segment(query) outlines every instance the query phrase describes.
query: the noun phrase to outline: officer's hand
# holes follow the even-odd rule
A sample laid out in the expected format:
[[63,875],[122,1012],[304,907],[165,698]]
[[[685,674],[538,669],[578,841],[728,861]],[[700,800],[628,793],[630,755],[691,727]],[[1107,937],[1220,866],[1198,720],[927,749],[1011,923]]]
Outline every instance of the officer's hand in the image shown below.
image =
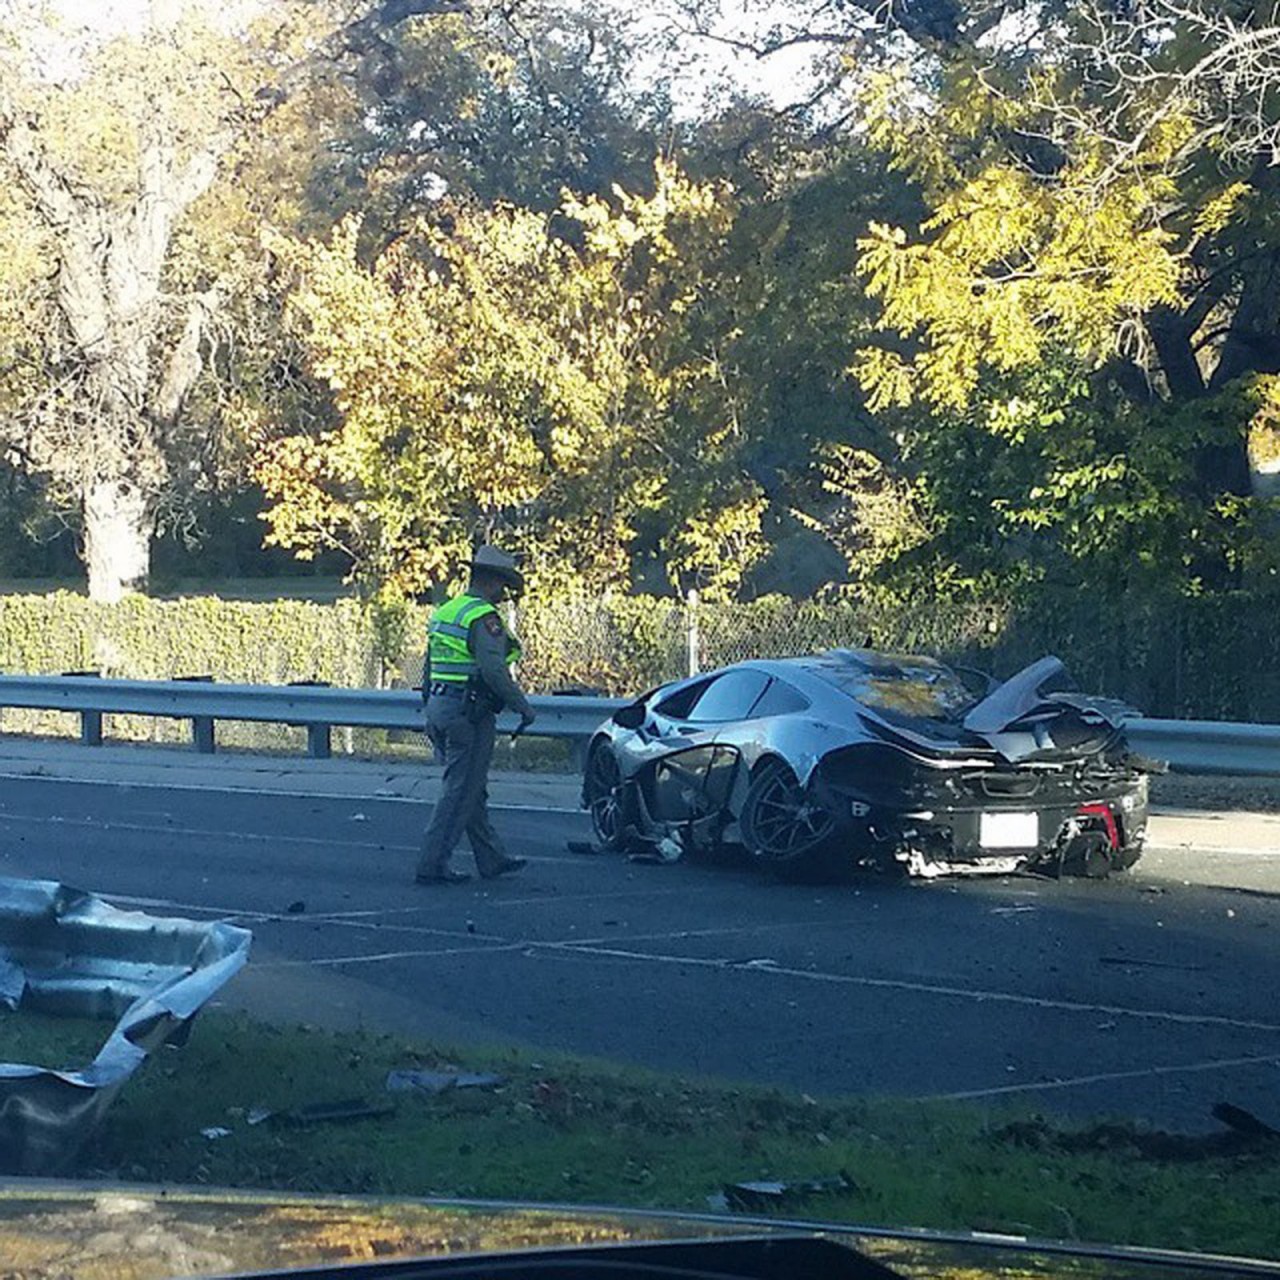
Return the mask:
[[536,718],[536,713],[530,708],[522,713],[519,728],[519,732],[523,732],[529,728],[534,722]]

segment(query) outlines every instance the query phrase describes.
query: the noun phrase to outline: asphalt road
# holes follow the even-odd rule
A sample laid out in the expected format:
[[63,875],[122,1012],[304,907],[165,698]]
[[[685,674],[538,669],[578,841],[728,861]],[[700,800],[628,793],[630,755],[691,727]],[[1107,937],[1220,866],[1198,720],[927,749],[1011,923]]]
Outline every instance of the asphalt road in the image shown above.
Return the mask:
[[254,957],[225,1000],[271,1018],[408,1033],[442,1044],[515,1042],[721,1078],[771,1083],[822,1095],[957,1097],[1063,1113],[1128,1115],[1189,1129],[1213,1128],[1208,1109],[1226,1099],[1280,1123],[1280,859],[1273,889],[1230,890],[1182,883],[1166,864],[1105,883],[1010,880],[812,887],[772,884],[743,867],[688,864],[655,867],[569,853],[566,840],[587,834],[580,814],[510,809],[495,818],[513,850],[531,859],[518,877],[453,888],[420,888],[411,883],[416,841],[428,807],[401,799],[265,795],[10,777],[0,783],[0,874],[58,878],[160,913],[226,917],[255,930]]

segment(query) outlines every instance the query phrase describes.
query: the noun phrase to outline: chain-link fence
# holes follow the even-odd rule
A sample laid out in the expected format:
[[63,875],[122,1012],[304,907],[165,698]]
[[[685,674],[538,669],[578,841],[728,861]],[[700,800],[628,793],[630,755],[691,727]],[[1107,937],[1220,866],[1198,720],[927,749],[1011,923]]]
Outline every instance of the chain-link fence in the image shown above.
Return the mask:
[[691,598],[607,597],[529,603],[518,619],[527,654],[522,676],[533,689],[582,688],[624,697],[687,674],[753,658],[791,656],[846,646],[929,654],[1005,677],[1048,653],[1063,658],[1080,687],[1127,700],[1154,716],[1280,722],[1280,596],[1242,592],[1200,599],[1146,597],[1114,598],[1105,592],[1062,589],[1019,603],[873,602],[847,598],[801,601],[774,596],[744,604],[711,604]]

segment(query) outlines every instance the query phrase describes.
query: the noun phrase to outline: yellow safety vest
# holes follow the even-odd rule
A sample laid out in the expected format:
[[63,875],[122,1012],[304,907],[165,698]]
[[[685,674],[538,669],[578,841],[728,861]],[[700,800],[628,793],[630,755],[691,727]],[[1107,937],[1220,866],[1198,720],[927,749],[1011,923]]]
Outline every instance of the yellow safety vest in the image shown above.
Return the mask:
[[[433,612],[428,629],[428,652],[431,680],[449,683],[464,683],[479,675],[479,668],[469,647],[470,628],[478,620],[490,614],[501,617],[492,602],[479,597],[463,594],[446,602]],[[508,632],[506,661],[510,666],[519,660],[521,652],[518,642]]]

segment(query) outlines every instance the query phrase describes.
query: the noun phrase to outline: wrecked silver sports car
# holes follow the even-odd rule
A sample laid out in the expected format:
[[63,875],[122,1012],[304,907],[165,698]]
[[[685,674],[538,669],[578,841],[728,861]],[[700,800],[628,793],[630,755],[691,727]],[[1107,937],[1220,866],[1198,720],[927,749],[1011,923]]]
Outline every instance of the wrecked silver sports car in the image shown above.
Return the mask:
[[608,849],[659,848],[672,856],[738,844],[765,868],[788,877],[830,876],[858,866],[923,876],[1023,870],[1102,876],[1132,866],[1140,854],[1147,818],[1147,763],[1130,754],[1121,725],[1121,705],[1071,692],[1061,661],[1046,657],[1003,683],[929,658],[840,650],[814,657],[748,662],[661,687],[619,710],[594,736],[586,757],[583,794],[599,843]]

